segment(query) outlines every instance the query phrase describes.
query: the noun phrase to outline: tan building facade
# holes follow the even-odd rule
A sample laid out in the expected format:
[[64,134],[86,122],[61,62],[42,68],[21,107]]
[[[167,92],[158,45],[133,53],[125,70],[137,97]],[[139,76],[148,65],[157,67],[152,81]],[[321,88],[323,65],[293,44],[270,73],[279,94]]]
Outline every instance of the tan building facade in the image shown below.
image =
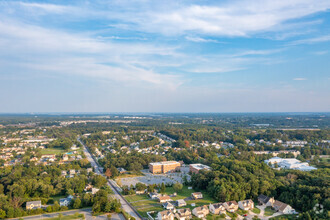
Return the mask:
[[180,169],[180,163],[175,161],[163,161],[165,162],[160,162],[150,163],[149,166],[149,170],[150,172],[155,174],[156,173],[168,173],[166,172],[174,171]]

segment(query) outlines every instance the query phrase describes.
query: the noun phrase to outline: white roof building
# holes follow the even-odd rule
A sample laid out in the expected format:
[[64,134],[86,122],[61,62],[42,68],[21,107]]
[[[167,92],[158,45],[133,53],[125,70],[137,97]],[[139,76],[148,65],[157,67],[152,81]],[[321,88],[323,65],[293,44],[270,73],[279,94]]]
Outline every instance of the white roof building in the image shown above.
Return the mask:
[[310,166],[309,165],[307,162],[302,162],[296,159],[292,158],[286,158],[286,159],[278,157],[274,157],[264,161],[265,163],[273,165],[276,164],[281,168],[288,169],[295,169],[303,171],[307,171],[316,170],[317,168]]

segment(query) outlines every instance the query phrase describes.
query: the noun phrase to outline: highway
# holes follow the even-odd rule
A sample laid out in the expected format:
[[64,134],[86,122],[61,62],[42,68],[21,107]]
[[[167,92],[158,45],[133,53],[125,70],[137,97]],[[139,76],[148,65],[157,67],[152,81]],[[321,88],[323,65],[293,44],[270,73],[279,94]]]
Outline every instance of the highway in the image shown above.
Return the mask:
[[[133,217],[138,220],[142,220],[141,219],[135,211],[130,206],[127,201],[123,199],[123,198],[115,186],[111,181],[112,180],[108,180],[108,184],[111,188],[115,195],[115,198],[119,200],[121,204],[124,211],[125,211]],[[84,149],[84,152],[87,158],[91,164],[94,168],[94,172],[100,175],[105,176],[100,170],[102,167],[99,166],[94,159],[91,154],[88,150],[87,146],[78,138],[77,140],[81,143]]]

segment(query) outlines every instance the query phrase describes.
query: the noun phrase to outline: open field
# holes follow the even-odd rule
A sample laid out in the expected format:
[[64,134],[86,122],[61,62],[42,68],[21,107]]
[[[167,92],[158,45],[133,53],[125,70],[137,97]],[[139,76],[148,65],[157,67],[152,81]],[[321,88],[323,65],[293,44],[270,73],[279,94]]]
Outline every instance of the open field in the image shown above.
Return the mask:
[[41,149],[40,151],[42,155],[49,154],[54,154],[59,155],[65,153],[66,151],[62,149],[54,148],[44,148],[46,149]]

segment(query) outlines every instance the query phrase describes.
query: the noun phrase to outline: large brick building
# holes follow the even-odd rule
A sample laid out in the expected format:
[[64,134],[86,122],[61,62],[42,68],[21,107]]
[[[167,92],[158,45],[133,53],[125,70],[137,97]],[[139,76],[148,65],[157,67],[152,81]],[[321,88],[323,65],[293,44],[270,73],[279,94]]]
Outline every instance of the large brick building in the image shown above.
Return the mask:
[[190,164],[189,167],[190,172],[195,173],[197,173],[201,170],[211,170],[211,168],[209,166],[201,164]]
[[180,163],[175,161],[163,161],[165,162],[160,162],[150,163],[149,166],[149,171],[152,173],[166,173],[170,171],[180,170]]

